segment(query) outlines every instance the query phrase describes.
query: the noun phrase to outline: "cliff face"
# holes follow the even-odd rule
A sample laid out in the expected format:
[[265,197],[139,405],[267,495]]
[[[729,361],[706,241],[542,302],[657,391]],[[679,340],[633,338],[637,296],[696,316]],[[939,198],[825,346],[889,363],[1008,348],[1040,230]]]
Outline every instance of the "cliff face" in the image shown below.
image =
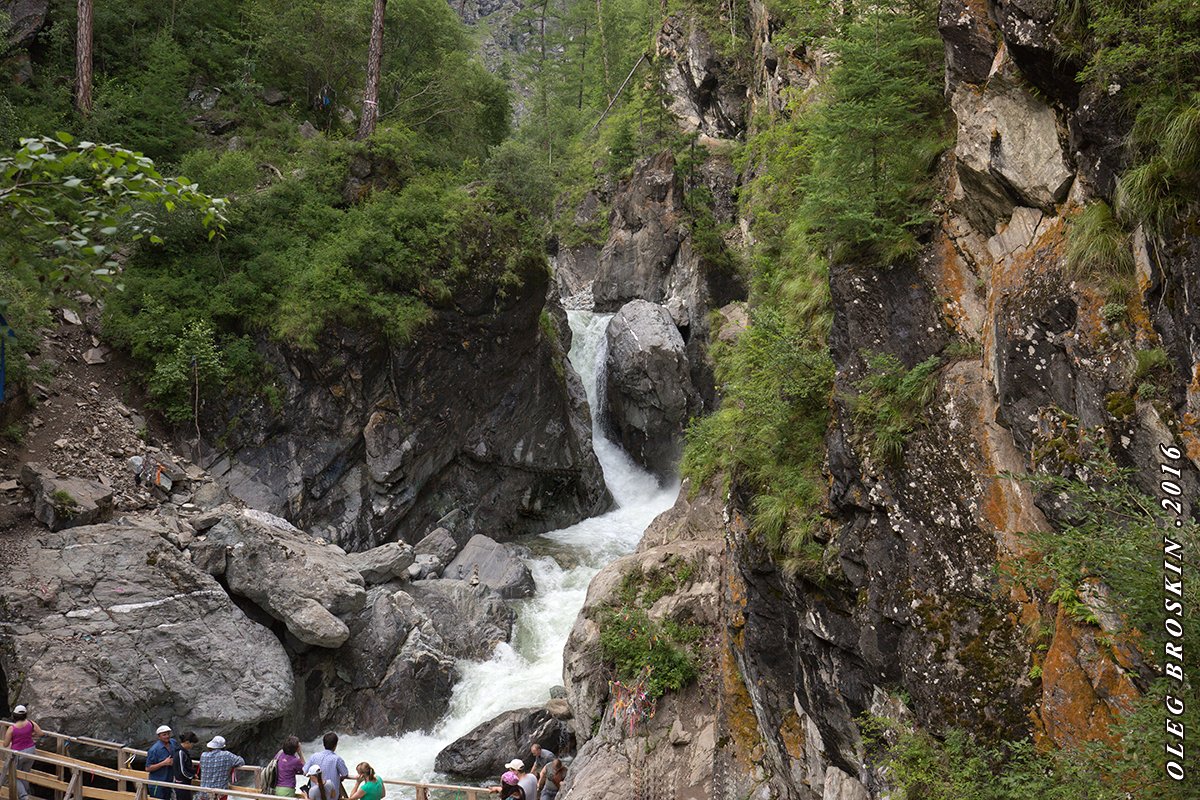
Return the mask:
[[591,446],[590,418],[583,389],[543,312],[547,280],[541,276],[500,297],[495,286],[479,296],[460,296],[451,308],[441,310],[410,345],[390,346],[386,340],[343,328],[327,331],[314,352],[269,345],[267,355],[283,388],[279,414],[262,403],[234,403],[210,429],[230,428],[205,464],[230,492],[251,506],[276,513],[354,552],[389,541],[417,542],[442,520],[461,546],[477,532],[499,540],[561,527],[604,510],[610,500]]
[[[1051,3],[942,1],[938,22],[946,51],[945,96],[955,124],[955,142],[938,164],[941,200],[917,258],[899,266],[846,262],[831,264],[833,417],[825,442],[828,489],[821,575],[794,576],[781,568],[738,520],[752,498],[707,494],[705,502],[726,507],[719,527],[731,568],[722,579],[718,610],[682,595],[673,613],[708,615],[729,627],[710,672],[726,686],[723,703],[706,706],[722,736],[715,744],[673,735],[693,717],[677,708],[704,690],[688,689],[636,734],[646,748],[674,747],[672,781],[685,769],[705,769],[713,786],[742,786],[756,797],[861,798],[885,796],[887,780],[872,767],[858,724],[864,714],[909,720],[934,734],[961,727],[991,741],[1027,738],[1061,747],[1107,736],[1108,726],[1145,691],[1156,674],[1096,594],[1080,597],[1096,620],[1085,624],[1049,598],[1049,588],[1004,578],[1032,555],[1020,534],[1068,524],[1071,511],[1014,476],[1041,469],[1070,477],[1080,473],[1063,451],[1100,441],[1146,493],[1155,493],[1159,444],[1181,443],[1200,465],[1196,405],[1200,398],[1193,288],[1200,245],[1187,233],[1132,236],[1136,289],[1116,303],[1102,280],[1070,272],[1066,262],[1068,226],[1088,201],[1111,198],[1122,163],[1124,124],[1110,95],[1080,88],[1071,56],[1057,37]],[[931,401],[897,459],[882,459],[853,410],[853,399],[877,354],[893,355],[908,370],[933,357],[941,360]],[[822,80],[823,55],[779,46],[765,5],[750,4],[754,54],[747,106],[766,115],[781,108],[780,92]],[[712,106],[721,90],[680,81],[674,105],[682,125],[706,133],[728,117],[679,111]],[[574,701],[584,723],[605,704],[579,655],[589,617],[586,608],[568,649],[567,678],[589,684]],[[584,752],[578,784],[591,786],[597,758],[620,747],[609,710]],[[1138,354],[1162,348],[1171,362],[1150,378],[1135,369]],[[1182,496],[1191,496],[1197,481],[1185,476]],[[683,766],[700,748],[703,767]],[[741,221],[752,239],[755,222]]]

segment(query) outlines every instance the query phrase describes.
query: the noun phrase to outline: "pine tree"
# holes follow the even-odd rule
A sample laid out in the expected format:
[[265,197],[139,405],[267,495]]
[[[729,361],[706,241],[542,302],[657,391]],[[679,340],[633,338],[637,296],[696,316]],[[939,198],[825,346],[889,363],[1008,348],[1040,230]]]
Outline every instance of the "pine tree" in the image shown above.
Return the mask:
[[368,52],[366,81],[357,139],[365,139],[372,135],[375,129],[379,115],[379,89],[382,70],[383,48],[383,32],[386,7],[386,0],[374,0],[370,39]]
[[75,92],[75,104],[78,111],[85,116],[90,115],[93,107],[92,89],[93,85],[93,0],[77,0],[76,57]]

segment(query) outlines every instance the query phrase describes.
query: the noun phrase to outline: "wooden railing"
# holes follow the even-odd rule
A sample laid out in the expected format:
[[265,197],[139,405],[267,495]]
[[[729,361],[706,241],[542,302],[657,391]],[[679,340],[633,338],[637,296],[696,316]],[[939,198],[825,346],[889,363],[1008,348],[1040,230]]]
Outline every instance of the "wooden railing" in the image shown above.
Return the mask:
[[[179,787],[184,785],[150,780],[145,770],[132,768],[135,761],[146,757],[146,751],[118,743],[84,737],[75,737],[43,730],[43,740],[50,739],[54,744],[53,752],[39,748],[33,753],[18,753],[8,748],[0,748],[0,786],[7,786],[6,800],[18,800],[16,779],[49,791],[53,800],[149,800],[148,787],[157,786]],[[403,790],[399,795],[389,792],[389,799],[412,797],[416,800],[484,800],[491,794],[487,788],[385,779],[385,785]],[[262,767],[248,765],[239,769],[232,787],[219,791],[233,800],[281,800],[267,790],[266,794],[258,793]],[[114,767],[72,757],[69,753],[72,744],[88,750],[112,753]],[[13,767],[17,756],[29,759],[41,768],[16,772]],[[0,733],[13,724],[0,719]],[[251,780],[254,788],[243,785]],[[200,791],[199,787],[193,786],[189,790]]]

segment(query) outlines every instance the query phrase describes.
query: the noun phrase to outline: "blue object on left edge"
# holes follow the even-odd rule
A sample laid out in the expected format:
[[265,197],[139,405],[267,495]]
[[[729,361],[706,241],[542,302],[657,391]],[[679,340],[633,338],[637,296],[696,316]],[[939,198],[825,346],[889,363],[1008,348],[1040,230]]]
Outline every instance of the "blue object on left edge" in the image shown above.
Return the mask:
[[6,319],[0,314],[0,404],[4,403],[7,399],[6,390],[6,342],[9,337],[15,338],[15,332],[12,328],[8,326]]

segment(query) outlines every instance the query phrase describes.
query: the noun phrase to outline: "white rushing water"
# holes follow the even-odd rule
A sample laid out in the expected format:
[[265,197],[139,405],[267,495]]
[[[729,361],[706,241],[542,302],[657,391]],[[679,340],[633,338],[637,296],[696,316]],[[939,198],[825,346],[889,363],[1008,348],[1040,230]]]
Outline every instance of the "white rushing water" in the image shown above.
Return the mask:
[[[593,413],[593,445],[615,504],[614,510],[568,527],[523,541],[533,554],[527,561],[537,584],[536,596],[517,604],[517,621],[512,643],[499,645],[490,661],[459,663],[460,678],[453,691],[449,712],[433,729],[394,737],[343,736],[338,750],[353,770],[357,761],[369,761],[377,772],[390,779],[430,781],[442,778],[433,769],[436,754],[449,743],[505,710],[545,703],[551,687],[562,683],[563,648],[586,595],[588,585],[599,570],[613,559],[633,551],[649,523],[674,502],[679,485],[660,487],[654,477],[639,468],[599,429],[598,414]],[[611,315],[568,311],[573,336],[570,360],[584,382],[590,407],[597,410],[597,378],[602,372],[606,328]],[[528,757],[528,753],[512,753],[513,757]],[[304,752],[316,752],[310,743]]]

